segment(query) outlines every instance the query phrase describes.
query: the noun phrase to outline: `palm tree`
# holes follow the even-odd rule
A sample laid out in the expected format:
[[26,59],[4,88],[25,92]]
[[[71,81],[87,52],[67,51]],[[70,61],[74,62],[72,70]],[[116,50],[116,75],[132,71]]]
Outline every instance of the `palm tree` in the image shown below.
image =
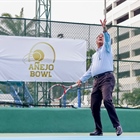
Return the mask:
[[[19,15],[15,15],[15,17],[11,17],[13,16],[9,13],[3,13],[1,14],[0,23],[0,35],[15,36],[35,36],[35,29],[34,26],[35,28],[34,24],[35,26],[34,20],[32,20],[28,21],[28,24],[26,24],[27,20],[23,19],[24,15],[24,10],[22,7]],[[0,90],[1,88],[3,92],[6,93],[8,92],[6,91],[8,86],[7,87],[6,84],[6,83],[2,85],[0,85]],[[5,89],[5,85],[6,87]]]
[[15,17],[11,17],[13,16],[9,13],[2,13],[2,15],[0,15],[4,18],[1,18],[0,23],[0,35],[4,35],[19,36],[35,36],[35,29],[33,28],[34,26],[34,20],[31,20],[27,25],[26,22],[28,20],[23,19],[24,15],[23,12],[24,14],[24,10],[22,7],[19,15],[15,15]]

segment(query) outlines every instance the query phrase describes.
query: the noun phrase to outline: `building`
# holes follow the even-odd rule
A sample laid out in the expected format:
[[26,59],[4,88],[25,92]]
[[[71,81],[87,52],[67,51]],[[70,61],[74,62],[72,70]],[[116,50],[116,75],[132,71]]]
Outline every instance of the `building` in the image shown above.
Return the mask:
[[106,15],[108,23],[108,24],[113,25],[130,26],[136,27],[140,27],[140,0],[106,0]]
[[[119,63],[119,83],[121,86],[121,91],[126,92],[130,92],[135,88],[136,88],[140,87],[139,83],[140,81],[139,79],[140,75],[140,0],[106,0],[106,13],[107,25],[118,25],[115,27],[108,28],[112,38],[112,45],[115,57],[116,60],[120,60]],[[117,63],[115,63],[116,68],[117,67]],[[119,39],[117,38],[119,35]]]

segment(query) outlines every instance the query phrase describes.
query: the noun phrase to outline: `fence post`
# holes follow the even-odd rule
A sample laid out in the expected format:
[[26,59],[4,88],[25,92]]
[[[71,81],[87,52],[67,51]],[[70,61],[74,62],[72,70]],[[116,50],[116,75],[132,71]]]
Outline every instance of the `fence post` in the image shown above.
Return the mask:
[[66,107],[66,95],[64,95],[63,100],[63,107]]
[[81,88],[79,86],[77,90],[78,102],[78,106],[80,109],[81,105]]

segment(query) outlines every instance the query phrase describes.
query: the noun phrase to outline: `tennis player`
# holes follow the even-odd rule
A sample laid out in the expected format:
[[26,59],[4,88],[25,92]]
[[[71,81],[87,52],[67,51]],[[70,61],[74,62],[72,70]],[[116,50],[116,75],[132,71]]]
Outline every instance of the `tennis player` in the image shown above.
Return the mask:
[[107,111],[110,119],[114,128],[115,128],[117,137],[118,136],[121,135],[123,131],[121,126],[114,106],[112,102],[112,95],[115,84],[115,79],[113,73],[113,58],[111,45],[111,41],[109,33],[107,31],[106,23],[106,19],[102,20],[104,21],[100,20],[100,21],[103,28],[103,33],[99,34],[96,39],[97,49],[97,51],[93,54],[92,58],[92,62],[90,67],[86,72],[77,82],[77,83],[79,86],[83,83],[87,81],[90,77],[93,77],[94,79],[93,88],[91,96],[91,109],[95,124],[95,131],[90,133],[90,136],[102,136],[103,134],[101,119],[100,114],[100,109],[102,100]]

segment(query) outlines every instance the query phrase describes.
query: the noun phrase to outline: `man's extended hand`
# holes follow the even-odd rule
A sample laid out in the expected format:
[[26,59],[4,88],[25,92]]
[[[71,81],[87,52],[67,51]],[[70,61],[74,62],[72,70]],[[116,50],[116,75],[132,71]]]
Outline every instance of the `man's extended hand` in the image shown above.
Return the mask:
[[103,28],[106,26],[106,22],[107,22],[105,18],[103,21],[101,19],[100,21]]
[[77,80],[79,81],[75,82],[79,85],[77,86],[81,86],[82,83],[81,80]]
[[106,22],[107,22],[105,18],[103,21],[101,19],[100,21],[103,28],[103,31],[106,32],[107,31]]

